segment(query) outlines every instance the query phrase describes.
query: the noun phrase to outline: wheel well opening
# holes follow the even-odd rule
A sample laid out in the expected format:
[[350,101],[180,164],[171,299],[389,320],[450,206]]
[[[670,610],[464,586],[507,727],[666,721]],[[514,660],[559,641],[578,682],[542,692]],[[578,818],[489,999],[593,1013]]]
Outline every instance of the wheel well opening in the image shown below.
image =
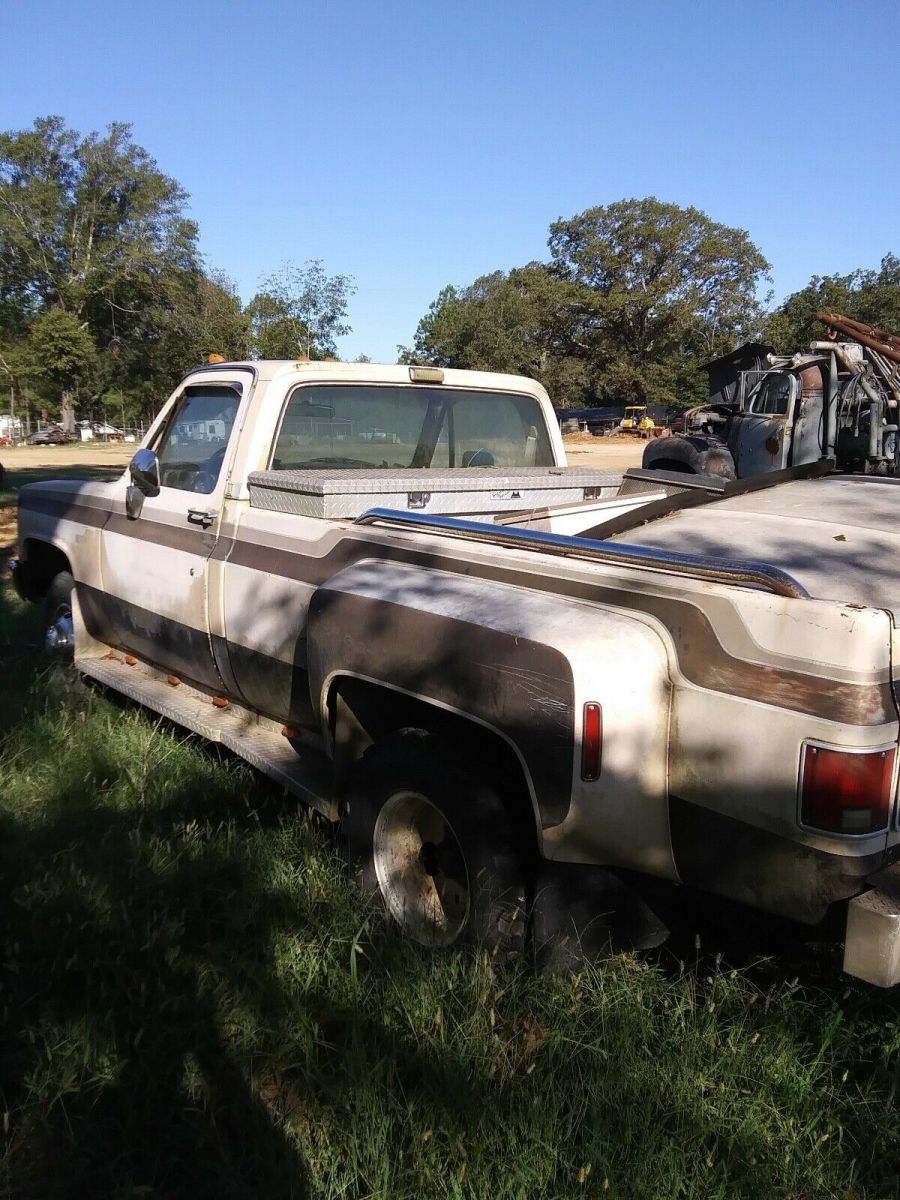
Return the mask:
[[57,574],[66,571],[71,572],[71,567],[68,559],[64,552],[52,544],[33,539],[26,539],[22,549],[25,587],[28,599],[35,601],[43,600]]
[[655,458],[645,464],[645,469],[652,470],[661,470],[677,472],[689,474],[696,474],[695,469],[682,460],[666,458]]
[[538,852],[538,823],[525,769],[514,749],[500,734],[462,715],[380,684],[343,676],[333,681],[328,698],[328,709],[334,747],[336,788],[340,804],[343,798],[351,771],[369,746],[402,729],[411,728],[423,729],[438,736],[450,746],[464,768],[476,771],[496,790],[503,803],[519,843],[523,861],[531,864]]

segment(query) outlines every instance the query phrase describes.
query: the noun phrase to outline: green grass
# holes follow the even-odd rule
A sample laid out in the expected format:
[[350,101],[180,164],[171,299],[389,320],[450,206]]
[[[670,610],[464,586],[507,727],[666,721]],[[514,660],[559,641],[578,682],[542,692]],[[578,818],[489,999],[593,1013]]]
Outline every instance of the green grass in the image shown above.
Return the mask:
[[879,1198],[897,1195],[900,1041],[897,998],[840,977],[830,953],[792,980],[792,960],[732,962],[692,951],[685,965],[667,951],[654,960],[623,955],[571,978],[536,977],[524,967],[501,969],[479,954],[432,955],[400,941],[381,916],[348,888],[333,833],[243,766],[139,712],[93,693],[75,693],[40,660],[35,616],[2,585],[0,600],[0,876],[4,897],[0,973],[0,1192],[5,1197],[376,1197],[392,1200],[439,1197],[704,1197]]

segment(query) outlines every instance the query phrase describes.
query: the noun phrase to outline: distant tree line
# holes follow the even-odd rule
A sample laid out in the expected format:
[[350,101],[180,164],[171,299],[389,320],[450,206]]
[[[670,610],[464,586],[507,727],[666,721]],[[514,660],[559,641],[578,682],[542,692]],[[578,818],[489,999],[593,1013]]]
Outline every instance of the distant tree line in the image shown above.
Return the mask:
[[[59,117],[46,117],[27,130],[0,134],[0,385],[19,414],[90,417],[129,425],[148,418],[184,371],[216,352],[228,358],[336,356],[336,339],[348,332],[347,305],[356,288],[350,275],[327,275],[320,260],[281,265],[245,307],[227,275],[203,265],[196,223],[186,215],[187,195],[132,138],[129,125],[113,123],[104,134],[79,135]],[[445,286],[419,322],[412,347],[398,347],[399,361],[523,373],[542,380],[557,405],[648,403],[684,408],[705,398],[706,382],[699,364],[752,337],[771,342],[780,350],[801,349],[822,333],[813,313],[826,307],[900,332],[900,260],[889,254],[878,269],[819,277],[769,312],[759,295],[769,281],[770,264],[744,231],[716,223],[700,211],[650,197],[599,206],[549,226],[549,260],[482,276],[467,286]]]
[[648,198],[622,201],[552,223],[549,233],[550,260],[482,276],[466,287],[444,287],[419,323],[412,347],[398,347],[402,361],[523,373],[539,378],[559,406],[648,403],[684,408],[707,398],[707,380],[699,365],[752,337],[770,343],[779,351],[803,349],[826,332],[813,316],[822,307],[900,331],[900,261],[888,254],[879,271],[861,270],[845,276],[814,277],[806,288],[788,297],[776,310],[767,312],[758,295],[769,279],[769,264],[744,231],[717,224],[700,211]]
[[38,118],[31,129],[0,134],[0,384],[8,390],[0,406],[34,418],[46,409],[54,418],[78,416],[129,424],[148,419],[184,371],[216,352],[227,358],[321,356],[336,354],[335,338],[348,331],[343,319],[354,282],[347,276],[327,276],[319,261],[281,267],[244,308],[232,282],[221,271],[205,269],[199,250],[197,224],[186,216],[187,195],[132,139],[129,125],[113,123],[104,135],[80,136],[59,117]]

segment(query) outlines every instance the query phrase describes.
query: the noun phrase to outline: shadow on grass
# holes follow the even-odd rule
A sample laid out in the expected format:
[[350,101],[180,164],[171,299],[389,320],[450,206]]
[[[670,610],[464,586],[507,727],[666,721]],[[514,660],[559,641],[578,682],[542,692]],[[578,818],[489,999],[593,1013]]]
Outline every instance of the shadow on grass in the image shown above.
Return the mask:
[[[0,710],[0,882],[1,893],[0,1104],[7,1136],[2,1163],[2,1194],[24,1200],[88,1196],[303,1197],[311,1194],[307,1161],[285,1122],[328,1121],[367,1080],[370,1062],[393,1062],[409,1095],[445,1096],[448,1111],[458,1106],[461,1126],[475,1098],[470,1081],[450,1063],[423,1062],[412,1038],[397,1037],[356,1007],[348,954],[359,932],[360,910],[333,896],[341,885],[339,864],[312,820],[232,757],[199,745],[131,708],[82,691],[71,693],[26,641],[39,625],[35,611],[0,586],[0,647],[26,647],[4,671]],[[299,930],[307,943],[301,980],[294,976],[290,955]],[[325,860],[323,878],[300,879],[300,870]],[[366,1194],[360,1180],[348,1194]]]
[[[41,610],[18,601],[8,584],[0,585],[0,886],[2,890],[2,1031],[0,1035],[0,1084],[7,1140],[3,1161],[3,1195],[25,1198],[138,1195],[303,1197],[307,1193],[305,1166],[227,1048],[216,1019],[215,991],[248,967],[241,947],[257,962],[278,924],[292,917],[276,893],[261,903],[238,860],[193,840],[197,821],[222,821],[235,810],[235,774],[201,761],[201,776],[179,789],[176,773],[166,773],[164,802],[150,799],[157,782],[129,746],[129,737],[154,759],[141,719],[108,705],[104,736],[94,728],[102,701],[91,699],[40,655]],[[247,824],[259,829],[260,813],[242,804],[234,836]],[[260,1010],[271,1002],[271,988],[255,987]],[[46,785],[29,788],[36,775]]]
[[234,759],[200,747],[133,709],[90,696],[70,708],[48,699],[37,656],[26,651],[37,615],[0,586],[0,646],[26,648],[4,671],[0,707],[0,876],[3,900],[0,1079],[6,1138],[1,1191],[12,1200],[133,1196],[266,1197],[572,1196],[604,1193],[621,1196],[794,1196],[895,1194],[897,999],[813,970],[794,991],[780,982],[791,967],[753,963],[736,979],[705,950],[713,900],[705,897],[703,949],[692,956],[688,920],[661,972],[627,956],[574,979],[546,980],[459,956],[430,957],[401,943],[346,889],[329,835]]
[[[307,1161],[285,1125],[320,1124],[332,1143],[330,1173],[348,1175],[350,1196],[369,1195],[364,1179],[355,1175],[347,1137],[365,1138],[359,1121],[347,1127],[355,1107],[372,1108],[384,1081],[384,1063],[411,1105],[460,1137],[471,1131],[471,1115],[488,1101],[485,1083],[457,1062],[454,1054],[423,1055],[414,1030],[399,1034],[358,1001],[348,957],[361,917],[333,896],[337,870],[317,888],[278,885],[277,875],[294,847],[298,865],[324,853],[312,821],[286,815],[286,800],[265,787],[242,797],[252,778],[240,765],[182,746],[186,774],[190,757],[195,779],[158,785],[97,744],[78,753],[32,817],[0,819],[0,874],[8,903],[3,931],[2,1103],[10,1120],[3,1194],[17,1198],[160,1196],[293,1198],[313,1195]],[[414,960],[388,936],[379,967],[398,982]],[[306,947],[298,975],[283,954],[300,932]],[[118,793],[131,798],[117,805],[109,799]]]
[[[95,748],[89,759],[77,755],[77,772],[45,798],[38,820],[3,818],[0,828],[0,867],[6,897],[2,1074],[5,1110],[19,1114],[10,1129],[5,1194],[26,1197],[126,1195],[134,1187],[165,1195],[298,1197],[305,1194],[305,1169],[227,1048],[217,1022],[216,989],[238,986],[241,972],[261,960],[277,926],[292,919],[289,907],[274,893],[263,904],[239,863],[209,846],[184,850],[200,808],[220,802],[219,819],[233,796],[174,791],[154,814],[113,809],[103,797],[123,782],[121,765]],[[253,988],[261,1013],[271,1004],[272,994],[264,975]]]

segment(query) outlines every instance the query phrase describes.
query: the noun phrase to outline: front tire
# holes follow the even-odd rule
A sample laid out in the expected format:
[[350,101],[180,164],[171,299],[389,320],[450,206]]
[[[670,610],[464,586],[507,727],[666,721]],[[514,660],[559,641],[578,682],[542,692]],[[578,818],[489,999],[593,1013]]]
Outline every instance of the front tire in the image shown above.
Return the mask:
[[371,747],[357,766],[344,809],[343,822],[351,867],[364,890],[379,897],[405,935],[420,943],[435,947],[477,945],[504,955],[523,953],[526,933],[526,880],[511,825],[499,795],[477,772],[462,768],[449,744],[422,730],[404,730]]
[[59,661],[70,662],[74,659],[74,624],[72,607],[74,588],[74,578],[70,572],[64,571],[58,573],[53,579],[45,599],[45,608],[44,644],[46,651]]

